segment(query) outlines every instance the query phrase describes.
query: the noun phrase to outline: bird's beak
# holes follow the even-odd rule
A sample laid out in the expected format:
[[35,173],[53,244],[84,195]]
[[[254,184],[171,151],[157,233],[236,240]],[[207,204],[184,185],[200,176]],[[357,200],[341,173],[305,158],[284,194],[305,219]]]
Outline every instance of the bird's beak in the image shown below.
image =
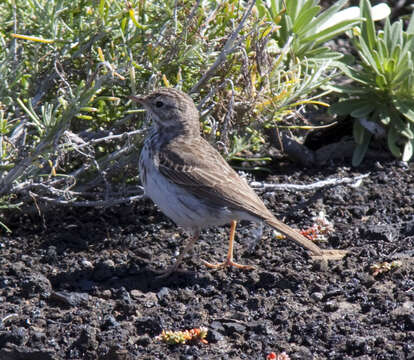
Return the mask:
[[142,105],[145,105],[146,101],[145,103],[146,98],[143,96],[135,96],[131,95],[133,96],[128,96],[129,99]]

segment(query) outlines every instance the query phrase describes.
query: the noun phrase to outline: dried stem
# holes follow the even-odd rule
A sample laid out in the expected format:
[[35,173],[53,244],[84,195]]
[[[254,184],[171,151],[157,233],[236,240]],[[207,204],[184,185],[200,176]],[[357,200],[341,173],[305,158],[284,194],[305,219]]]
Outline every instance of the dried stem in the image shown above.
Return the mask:
[[225,44],[223,49],[212,66],[208,69],[197,83],[190,91],[190,93],[194,93],[198,92],[201,87],[213,76],[217,68],[226,60],[227,56],[237,49],[242,40],[237,41],[236,44],[234,44],[240,32],[244,26],[246,21],[251,13],[252,9],[256,2],[252,0],[248,3],[248,7],[243,16],[239,24],[228,39]]

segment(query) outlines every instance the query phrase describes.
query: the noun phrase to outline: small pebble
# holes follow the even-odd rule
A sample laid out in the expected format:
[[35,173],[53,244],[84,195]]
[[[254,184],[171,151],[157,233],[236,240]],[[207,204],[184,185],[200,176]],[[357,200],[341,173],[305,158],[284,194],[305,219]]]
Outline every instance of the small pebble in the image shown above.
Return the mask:
[[311,294],[311,297],[316,301],[320,301],[324,298],[324,294],[320,292],[315,292]]

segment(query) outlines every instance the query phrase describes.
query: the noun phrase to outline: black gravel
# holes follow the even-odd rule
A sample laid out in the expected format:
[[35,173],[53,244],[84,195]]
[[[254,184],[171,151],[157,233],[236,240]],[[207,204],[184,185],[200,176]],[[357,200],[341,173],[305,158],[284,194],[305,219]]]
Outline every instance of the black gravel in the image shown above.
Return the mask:
[[[348,249],[351,253],[343,260],[326,264],[312,261],[304,250],[287,240],[276,240],[271,229],[265,228],[261,241],[255,243],[251,224],[242,224],[239,229],[235,254],[237,261],[254,265],[254,271],[212,271],[203,267],[198,260],[222,261],[226,252],[228,228],[216,228],[205,231],[181,270],[167,279],[159,280],[156,275],[168,266],[186,237],[148,201],[109,209],[63,209],[37,214],[11,214],[7,220],[14,233],[0,237],[0,359],[38,360],[61,359],[263,359],[271,352],[280,353],[284,351],[293,359],[414,359],[414,165],[391,161],[368,162],[357,170],[343,165],[327,166],[322,169],[299,169],[282,162],[265,181],[271,182],[308,184],[322,179],[371,173],[359,186],[342,185],[317,191],[262,194],[267,204],[279,218],[296,227],[305,229],[312,225],[312,218],[323,210],[336,229],[321,247]],[[184,330],[201,327],[208,327],[207,344],[168,345],[155,338],[164,330]],[[371,265],[396,261],[399,266],[373,277]]]

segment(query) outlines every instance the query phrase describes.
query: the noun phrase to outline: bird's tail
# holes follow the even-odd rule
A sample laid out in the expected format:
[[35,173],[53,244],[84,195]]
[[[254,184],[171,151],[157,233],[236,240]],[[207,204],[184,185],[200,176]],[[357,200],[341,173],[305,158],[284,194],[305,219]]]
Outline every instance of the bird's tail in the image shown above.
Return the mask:
[[347,251],[343,250],[338,250],[332,249],[328,250],[324,250],[318,247],[317,245],[294,229],[280,221],[274,218],[264,220],[266,223],[300,245],[311,251],[312,253],[311,257],[315,259],[324,259],[337,260],[341,259],[346,255]]

